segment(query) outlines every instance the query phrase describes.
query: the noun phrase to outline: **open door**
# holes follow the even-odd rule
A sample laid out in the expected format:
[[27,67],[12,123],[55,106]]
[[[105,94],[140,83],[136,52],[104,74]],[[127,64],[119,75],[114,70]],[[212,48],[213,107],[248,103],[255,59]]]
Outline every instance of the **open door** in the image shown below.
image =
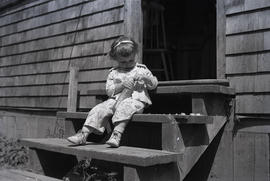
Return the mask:
[[216,54],[217,50],[216,45],[216,0],[205,0],[201,1],[191,0],[169,0],[142,0],[143,18],[143,63],[147,65],[160,80],[179,80],[202,79],[216,79]]

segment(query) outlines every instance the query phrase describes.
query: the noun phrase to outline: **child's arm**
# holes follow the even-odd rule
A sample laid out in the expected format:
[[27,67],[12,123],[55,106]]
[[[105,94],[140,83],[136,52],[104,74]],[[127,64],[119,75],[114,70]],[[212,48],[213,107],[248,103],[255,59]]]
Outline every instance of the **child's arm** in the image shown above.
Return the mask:
[[112,70],[111,70],[107,78],[106,85],[106,91],[108,96],[111,97],[112,97],[117,94],[121,92],[123,89],[124,88],[122,84],[121,80],[119,80],[114,78],[115,76],[115,72]]
[[147,89],[152,90],[156,88],[158,84],[158,81],[156,77],[154,76],[153,75],[149,69],[145,68],[145,70],[140,73],[137,75],[136,75],[134,79],[138,81],[143,81]]
[[132,90],[134,86],[134,80],[132,78],[126,77],[122,80],[114,78],[114,74],[115,74],[112,70],[108,76],[106,83],[106,91],[108,96],[111,97],[120,93],[126,88]]

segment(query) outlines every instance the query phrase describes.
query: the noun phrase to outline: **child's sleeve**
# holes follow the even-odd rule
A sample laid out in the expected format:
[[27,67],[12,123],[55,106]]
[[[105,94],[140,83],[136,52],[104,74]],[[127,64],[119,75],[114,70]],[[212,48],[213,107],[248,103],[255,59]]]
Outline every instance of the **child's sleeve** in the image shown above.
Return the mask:
[[158,80],[157,79],[147,67],[144,71],[144,74],[149,81],[146,83],[146,88],[150,90],[152,90],[156,88],[158,84]]
[[109,72],[106,82],[106,92],[109,97],[112,97],[113,96],[115,91],[114,76],[114,71],[112,70],[110,70],[110,74]]

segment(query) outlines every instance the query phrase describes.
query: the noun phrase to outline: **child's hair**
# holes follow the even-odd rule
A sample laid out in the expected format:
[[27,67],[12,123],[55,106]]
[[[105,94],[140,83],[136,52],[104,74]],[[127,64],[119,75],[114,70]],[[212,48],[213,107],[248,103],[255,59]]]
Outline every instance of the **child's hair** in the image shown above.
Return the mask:
[[138,44],[132,39],[126,36],[121,36],[112,43],[110,52],[109,53],[110,57],[115,60],[116,58],[117,60],[117,56],[127,57],[131,55],[133,53],[137,53],[138,49]]

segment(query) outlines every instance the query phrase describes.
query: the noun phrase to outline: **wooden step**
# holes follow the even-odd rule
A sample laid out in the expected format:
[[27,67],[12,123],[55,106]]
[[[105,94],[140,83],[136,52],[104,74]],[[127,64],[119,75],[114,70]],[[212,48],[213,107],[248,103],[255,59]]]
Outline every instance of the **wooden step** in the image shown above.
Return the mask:
[[[213,123],[213,118],[214,120],[215,116],[207,116],[203,115],[197,116],[186,115],[174,114],[136,114],[132,117],[132,121],[135,122],[142,122],[161,123],[169,123],[173,121],[177,121],[180,124],[209,124]],[[86,118],[88,114],[87,112],[57,112],[57,117],[72,119],[86,119]]]
[[0,181],[61,181],[58,179],[54,178],[42,175],[41,175],[31,172],[21,170],[9,169],[7,170],[1,170],[0,173]]
[[[160,81],[157,88],[153,91],[150,91],[150,93],[155,94],[208,94],[206,93],[222,94],[226,95],[233,96],[235,93],[234,89],[229,87],[228,88],[229,84],[228,80],[218,79],[204,79],[200,80],[187,80],[167,81]],[[97,90],[89,90],[87,91],[87,95],[94,96],[106,96],[106,90],[104,89],[101,89]]]
[[39,149],[54,152],[83,157],[113,162],[138,166],[143,166],[143,167],[155,165],[160,164],[164,164],[168,163],[175,162],[181,158],[182,154],[171,152],[159,150],[139,148],[133,147],[121,146],[118,148],[110,148],[108,145],[89,142],[85,145],[81,146],[75,146],[70,144],[66,139],[52,138],[43,138],[41,139],[21,139],[20,142],[22,145],[27,146],[33,149]]

